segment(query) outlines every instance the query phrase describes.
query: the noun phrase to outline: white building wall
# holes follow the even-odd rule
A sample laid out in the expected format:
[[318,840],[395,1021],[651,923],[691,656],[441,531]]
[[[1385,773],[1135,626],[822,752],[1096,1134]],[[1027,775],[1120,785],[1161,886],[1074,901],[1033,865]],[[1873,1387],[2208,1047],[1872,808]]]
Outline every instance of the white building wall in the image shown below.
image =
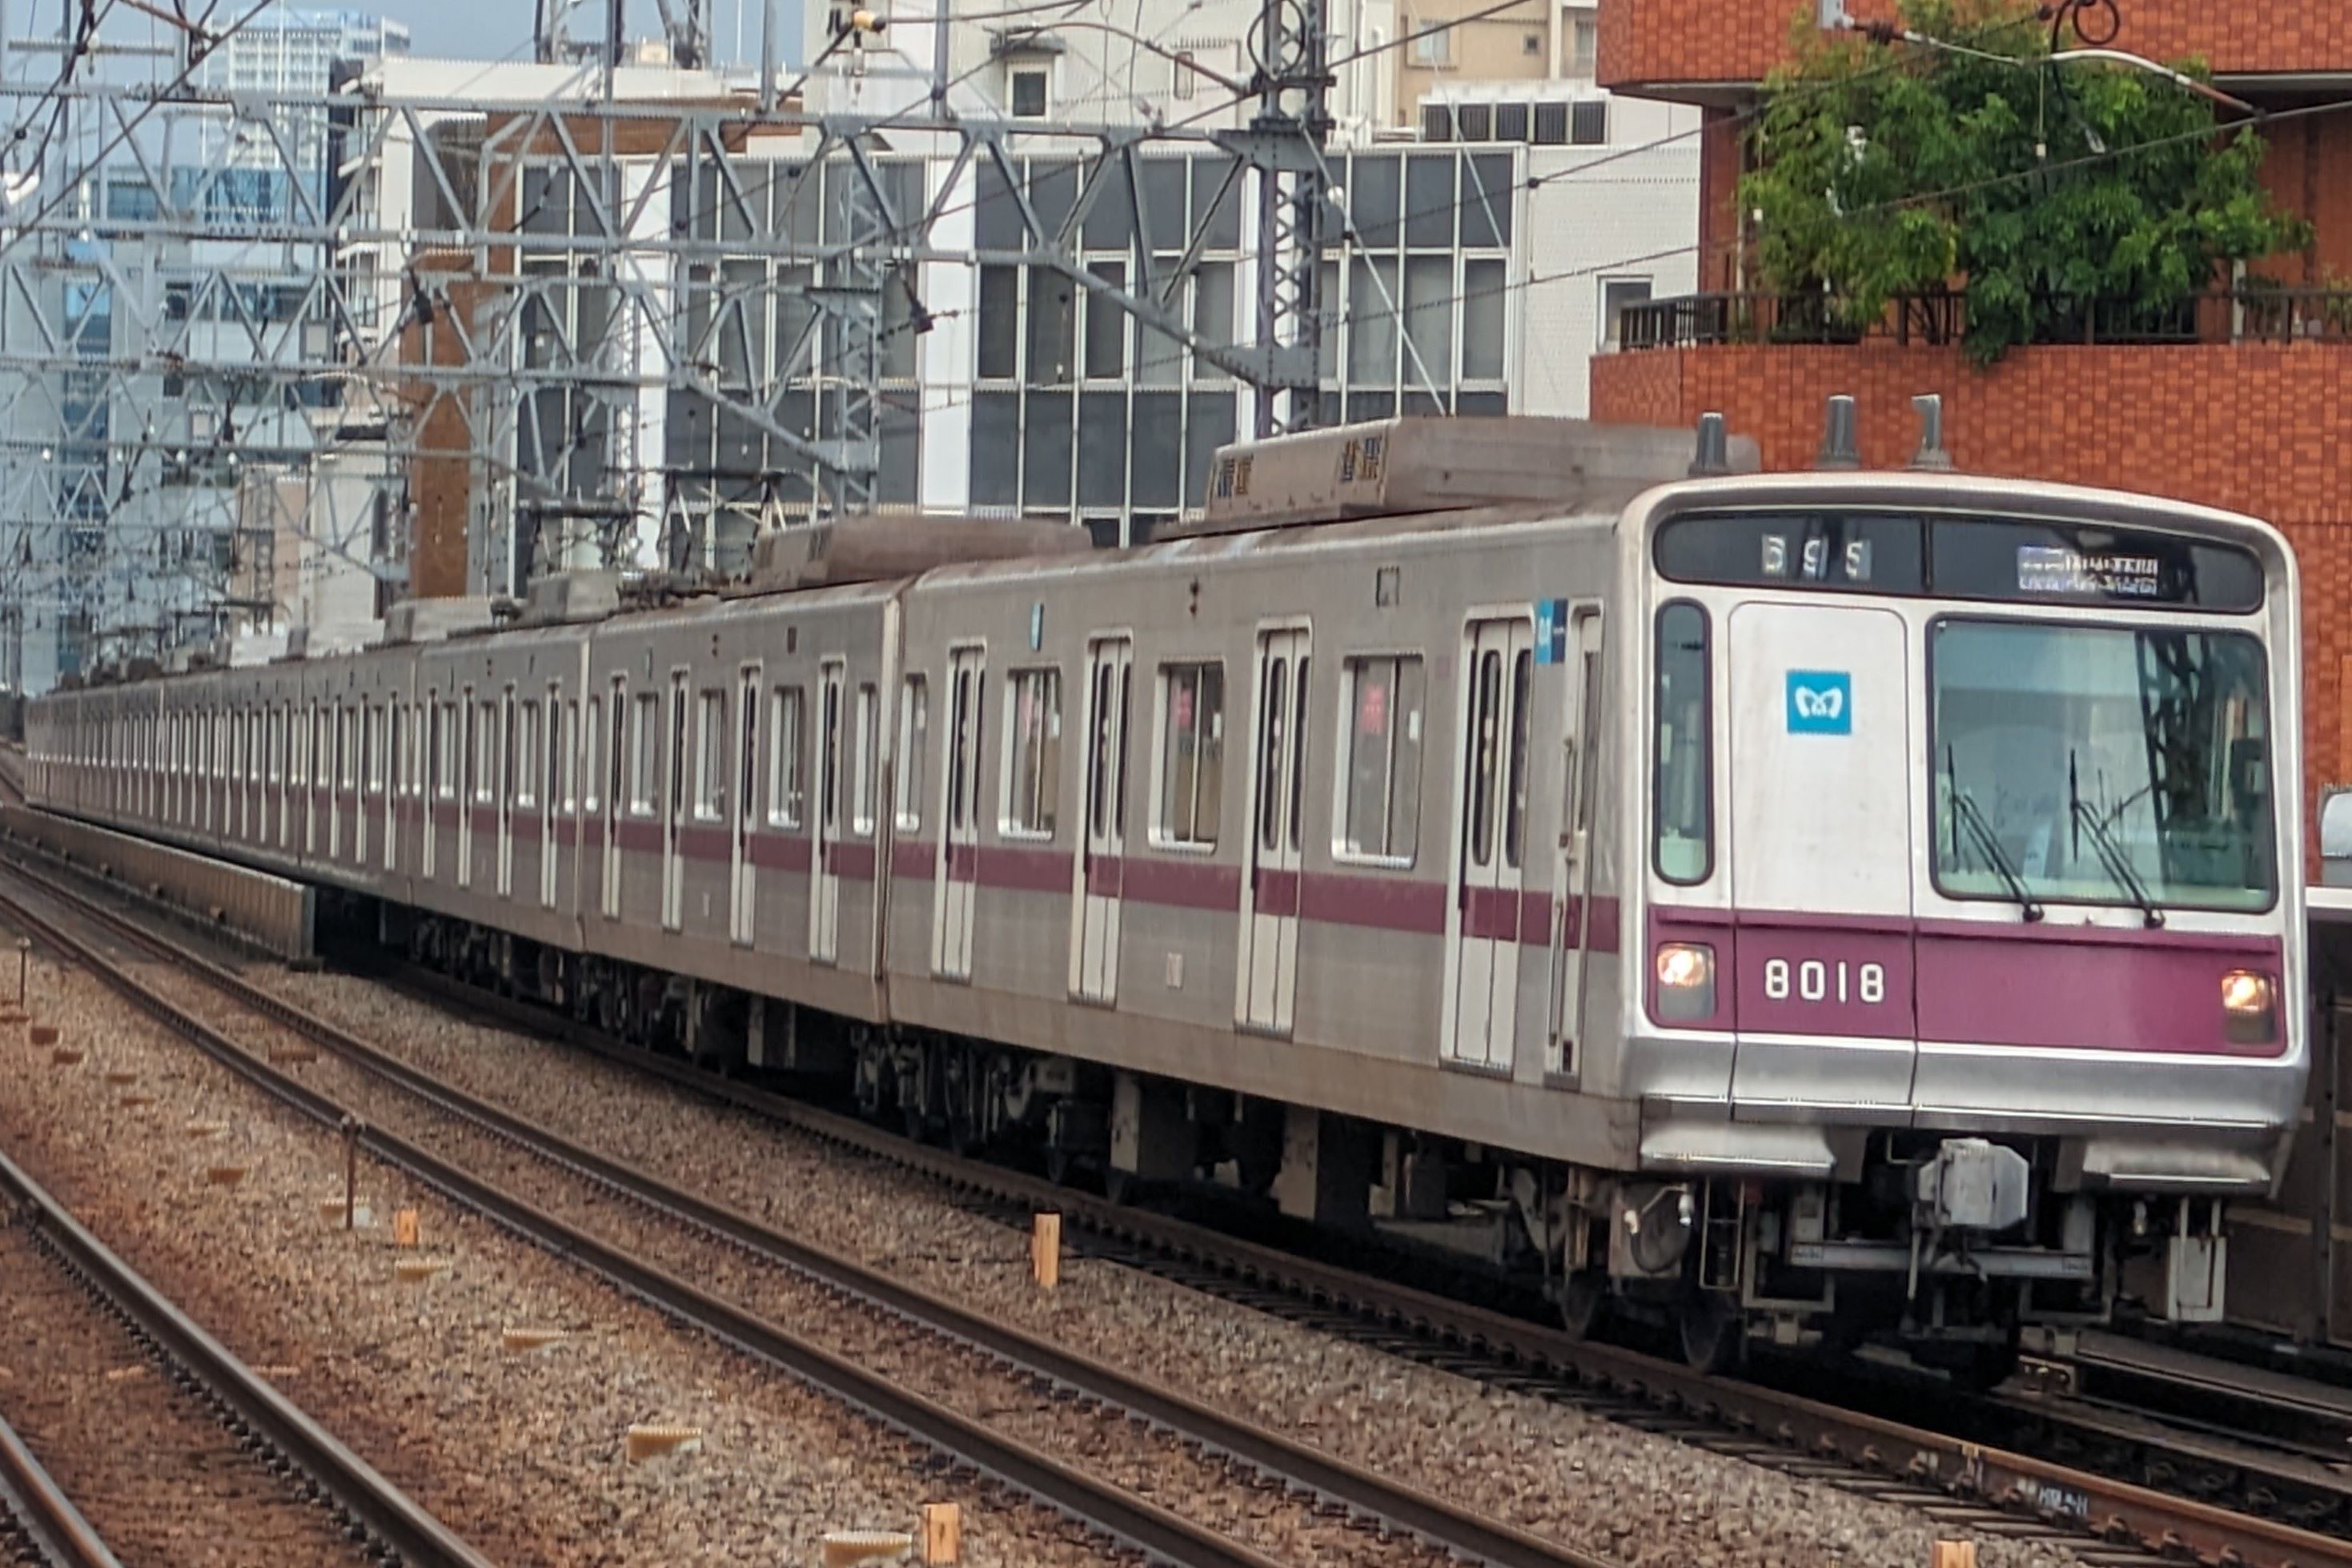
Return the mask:
[[1615,98],[1609,146],[1529,149],[1524,229],[1528,281],[1518,319],[1521,336],[1512,391],[1515,412],[1581,418],[1589,412],[1590,365],[1610,335],[1601,308],[1612,283],[1643,286],[1652,298],[1687,293],[1696,287],[1699,188],[1698,111],[1689,108]]

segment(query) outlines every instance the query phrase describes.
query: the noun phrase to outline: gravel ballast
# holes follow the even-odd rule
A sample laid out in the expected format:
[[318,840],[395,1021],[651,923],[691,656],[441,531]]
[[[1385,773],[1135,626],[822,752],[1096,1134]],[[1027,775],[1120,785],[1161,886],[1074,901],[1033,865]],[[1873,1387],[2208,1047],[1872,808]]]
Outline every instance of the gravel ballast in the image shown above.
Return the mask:
[[[1054,1514],[940,1471],[936,1457],[838,1404],[658,1314],[362,1158],[360,1187],[376,1223],[352,1233],[320,1210],[344,1190],[341,1140],[294,1117],[146,1019],[92,978],[36,959],[32,988],[37,1018],[56,1023],[83,1061],[60,1066],[16,1030],[0,1036],[0,1057],[16,1082],[0,1102],[0,1141],[112,1248],[447,1524],[509,1567],[814,1562],[822,1532],[847,1526],[911,1530],[925,1501],[961,1504],[965,1562],[1007,1568],[1076,1568],[1110,1560],[1104,1546]],[[637,1465],[625,1458],[625,1432],[640,1422],[699,1427],[702,1450]],[[551,1349],[514,1354],[501,1342],[511,1326],[567,1331]],[[416,1209],[425,1244],[414,1252],[393,1245],[391,1213]],[[423,1258],[450,1265],[419,1284],[395,1277],[399,1261]],[[232,1184],[212,1175],[234,1166],[246,1173]]]
[[[607,1155],[966,1304],[1521,1528],[1657,1568],[1808,1568],[1815,1563],[1916,1568],[1940,1533],[1922,1514],[1772,1471],[1345,1342],[1107,1261],[1069,1259],[1058,1291],[1039,1292],[1029,1281],[1026,1238],[956,1207],[927,1183],[740,1112],[712,1105],[589,1056],[508,1030],[474,1025],[371,981],[333,974],[294,974],[257,965],[247,973],[380,1047]],[[2076,1561],[2066,1552],[1986,1536],[1978,1544],[1984,1568],[2055,1568]]]

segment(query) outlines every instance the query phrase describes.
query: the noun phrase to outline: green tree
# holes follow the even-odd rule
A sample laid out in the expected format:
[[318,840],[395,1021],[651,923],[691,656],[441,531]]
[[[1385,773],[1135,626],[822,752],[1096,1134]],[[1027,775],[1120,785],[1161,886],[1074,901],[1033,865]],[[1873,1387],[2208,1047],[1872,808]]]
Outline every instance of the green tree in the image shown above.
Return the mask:
[[1904,26],[1953,48],[1872,39],[1800,25],[1795,60],[1768,81],[1766,108],[1752,133],[1755,171],[1740,182],[1741,204],[1756,218],[1756,253],[1766,286],[1783,294],[1822,294],[1832,320],[1854,329],[1881,319],[1892,296],[1953,287],[1965,293],[1968,351],[1988,363],[2013,346],[2080,332],[2080,312],[2095,305],[2106,321],[2164,321],[2230,262],[2260,258],[2306,244],[2308,226],[2273,204],[2258,181],[2265,144],[2252,129],[2219,126],[2212,103],[2154,72],[2105,63],[2051,60],[2049,36],[2030,6],[2009,0],[1905,0]]

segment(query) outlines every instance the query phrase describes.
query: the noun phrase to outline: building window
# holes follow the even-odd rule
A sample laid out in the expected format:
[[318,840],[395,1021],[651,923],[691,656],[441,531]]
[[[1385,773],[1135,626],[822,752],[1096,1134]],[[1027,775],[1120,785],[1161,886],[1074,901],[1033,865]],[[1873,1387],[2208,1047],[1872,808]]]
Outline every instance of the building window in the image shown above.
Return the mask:
[[1012,115],[1016,118],[1041,119],[1046,116],[1048,105],[1048,71],[1041,68],[1014,69],[1010,76],[1010,100]]
[[1176,51],[1173,65],[1173,98],[1188,100],[1196,96],[1198,86],[1197,62],[1195,53],[1190,50]]
[[1652,284],[1648,278],[1609,278],[1601,282],[1601,345],[1606,350],[1613,351],[1622,345],[1622,313],[1628,308],[1646,303],[1652,297]]
[[1223,787],[1222,765],[1223,680],[1221,663],[1164,664],[1159,673],[1161,757],[1153,835],[1156,842],[1173,847],[1213,848],[1218,838]]
[[1453,57],[1453,27],[1450,24],[1432,26],[1416,32],[1410,37],[1409,58],[1413,66],[1429,68],[1442,68],[1451,65]]
[[902,694],[897,764],[895,820],[898,831],[911,833],[921,828],[921,804],[927,770],[928,743],[928,682],[922,674],[909,674],[905,678]]
[[1565,66],[1566,74],[1572,77],[1589,78],[1596,75],[1598,26],[1596,13],[1587,10],[1571,13],[1569,23],[1570,55]]
[[1570,142],[1575,145],[1602,145],[1607,141],[1608,105],[1606,99],[1578,100],[1571,107]]
[[768,821],[773,826],[796,829],[802,822],[803,802],[802,741],[803,693],[798,685],[775,688],[771,695],[771,720],[769,730]]
[[1397,865],[1411,865],[1416,851],[1419,804],[1424,682],[1423,659],[1416,654],[1349,657],[1344,665],[1347,723],[1335,854]]
[[1007,837],[1051,838],[1055,829],[1060,768],[1059,671],[1053,668],[1014,670],[1007,680],[1004,778],[1001,796],[1005,807],[999,831]]
[[[604,735],[603,721],[603,698],[592,695],[587,700],[585,733],[593,745]],[[599,770],[592,766],[586,771],[587,788],[583,808],[593,814],[599,808],[600,793],[598,788]]]

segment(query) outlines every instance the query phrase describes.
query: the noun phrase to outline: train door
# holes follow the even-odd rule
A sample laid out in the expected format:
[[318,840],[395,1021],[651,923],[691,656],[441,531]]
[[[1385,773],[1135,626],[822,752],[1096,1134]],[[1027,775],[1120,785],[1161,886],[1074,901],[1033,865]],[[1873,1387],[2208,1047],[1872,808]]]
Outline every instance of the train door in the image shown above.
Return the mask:
[[420,810],[420,874],[429,882],[436,876],[439,798],[445,783],[446,747],[449,744],[446,706],[437,701],[437,691],[428,687],[420,712],[426,740],[424,773],[417,794]]
[[839,873],[835,862],[835,848],[842,835],[841,810],[843,791],[845,663],[837,659],[823,661],[820,670],[820,716],[817,766],[818,800],[816,805],[811,872],[810,957],[814,962],[834,963],[838,955]]
[[1299,912],[1303,801],[1311,633],[1306,627],[1262,629],[1256,639],[1253,732],[1253,814],[1240,924],[1236,1020],[1240,1028],[1286,1036],[1293,1024]]
[[1077,998],[1101,1003],[1115,1002],[1119,958],[1132,643],[1122,637],[1098,639],[1089,643],[1087,693],[1085,832],[1074,897],[1070,990]]
[[1599,605],[1580,605],[1571,613],[1566,633],[1560,764],[1561,801],[1553,885],[1556,890],[1550,1019],[1546,1072],[1571,1075],[1580,1070],[1580,1045],[1586,989],[1586,966],[1593,945],[1592,836],[1602,732],[1602,620]]
[[1744,603],[1729,612],[1722,665],[1731,716],[1725,800],[1728,810],[1737,1006],[1733,1100],[1753,1105],[1899,1106],[1909,1102],[1916,1052],[1912,980],[1912,808],[1909,649],[1905,623],[1889,610],[1813,604]]
[[943,778],[941,834],[936,879],[932,968],[940,977],[969,980],[971,970],[971,948],[980,841],[982,743],[985,708],[985,648],[974,645],[950,650],[948,680],[949,754]]
[[568,822],[575,807],[566,786],[573,777],[573,754],[577,744],[576,723],[567,720],[562,685],[549,684],[538,744],[541,747],[539,852],[540,896],[542,908],[555,908],[558,895],[558,852],[556,831],[559,808]]
[[666,929],[677,930],[682,925],[684,871],[680,840],[687,798],[685,780],[687,765],[688,676],[686,671],[673,673],[669,695],[669,736],[666,780],[667,800],[663,817],[662,921]]
[[512,811],[518,779],[518,742],[516,695],[511,685],[505,690],[499,708],[495,777],[496,886],[499,898],[512,896]]
[[739,674],[734,777],[737,784],[730,816],[730,940],[740,946],[751,946],[755,932],[757,868],[751,856],[757,759],[757,722],[761,679],[759,666],[745,666]]
[[604,793],[601,868],[601,909],[606,919],[617,919],[621,909],[623,856],[617,835],[623,809],[622,795],[627,781],[625,774],[626,695],[625,679],[615,676],[611,685],[607,726],[605,788]]
[[459,763],[461,775],[457,806],[457,886],[470,887],[476,796],[483,781],[480,723],[472,686],[464,687],[459,708]]
[[1453,895],[1448,908],[1444,1053],[1451,1061],[1507,1071],[1513,1063],[1523,933],[1526,796],[1533,693],[1533,636],[1528,620],[1512,617],[1473,621],[1465,629],[1458,713],[1463,715],[1455,792]]

